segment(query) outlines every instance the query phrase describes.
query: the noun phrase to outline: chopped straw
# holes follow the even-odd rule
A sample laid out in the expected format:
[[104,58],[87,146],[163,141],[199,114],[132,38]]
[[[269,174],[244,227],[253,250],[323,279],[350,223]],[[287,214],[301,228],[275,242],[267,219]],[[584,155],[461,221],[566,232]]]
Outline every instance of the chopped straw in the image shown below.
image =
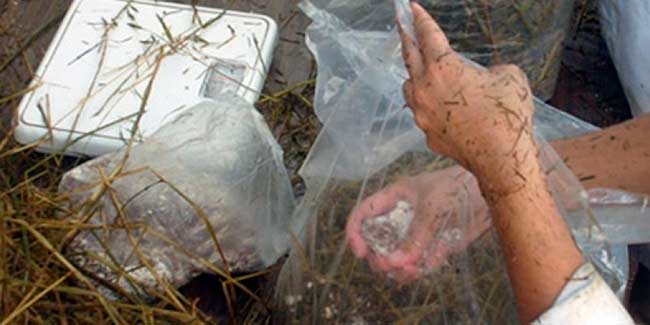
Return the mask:
[[[159,180],[174,189],[195,209],[210,231],[210,236],[226,267],[219,267],[195,255],[178,242],[142,224],[130,224],[123,208],[118,210],[119,224],[93,225],[87,222],[100,207],[99,197],[107,194],[118,208],[129,203],[118,201],[111,185],[116,179],[144,170],[118,170],[114,173],[102,175],[98,192],[77,210],[69,209],[66,204],[70,193],[58,193],[58,185],[64,173],[85,160],[63,156],[65,149],[86,138],[116,124],[131,123],[132,127],[125,139],[127,147],[135,145],[140,138],[138,125],[150,94],[156,91],[152,86],[160,62],[167,56],[176,53],[188,54],[187,48],[194,42],[200,42],[200,32],[221,18],[223,13],[202,22],[196,8],[197,1],[192,1],[197,27],[176,35],[162,16],[158,18],[166,33],[152,40],[149,48],[133,61],[112,71],[115,75],[106,85],[92,84],[88,90],[88,99],[110,84],[120,86],[111,98],[121,96],[139,84],[147,83],[146,91],[142,96],[142,105],[138,112],[114,121],[107,121],[99,128],[70,140],[65,148],[49,154],[36,153],[35,147],[52,140],[52,130],[59,122],[51,119],[49,104],[41,108],[42,119],[49,128],[47,136],[33,144],[21,145],[14,141],[14,128],[2,126],[0,130],[0,314],[1,324],[26,323],[114,323],[121,324],[142,323],[146,324],[211,323],[228,319],[232,322],[252,324],[270,322],[273,277],[277,272],[277,267],[246,275],[231,274],[217,237],[203,211],[177,188],[157,173]],[[138,247],[138,238],[127,231],[135,255],[157,280],[160,291],[147,293],[153,298],[145,301],[77,267],[66,254],[66,247],[78,232],[104,229],[108,227],[133,230],[140,229],[192,259],[215,275],[223,292],[217,294],[226,298],[226,315],[198,310],[198,297],[184,295],[184,289],[172,287],[156,274]],[[321,127],[313,114],[311,101],[315,79],[311,78],[273,94],[263,94],[258,106],[285,150],[285,158],[298,192],[302,185],[296,172]],[[40,87],[41,83],[37,82],[27,88],[4,86],[0,87],[0,105],[4,115],[16,109],[21,97]],[[11,69],[35,39],[54,26],[63,17],[61,13],[40,26],[17,51],[0,62],[0,73]],[[141,286],[110,255],[102,257],[89,253],[91,258],[104,264],[135,287]],[[119,15],[127,15],[132,29],[140,25],[132,18],[137,9],[130,0]],[[92,51],[105,53],[106,38],[85,50],[70,64]],[[106,287],[120,296],[121,300],[109,300],[100,293],[98,286]],[[104,21],[107,35],[116,23],[117,18]],[[96,113],[104,114],[112,107],[110,98]],[[84,101],[69,114],[79,114],[85,107]],[[258,280],[262,283],[248,288],[247,283]]]

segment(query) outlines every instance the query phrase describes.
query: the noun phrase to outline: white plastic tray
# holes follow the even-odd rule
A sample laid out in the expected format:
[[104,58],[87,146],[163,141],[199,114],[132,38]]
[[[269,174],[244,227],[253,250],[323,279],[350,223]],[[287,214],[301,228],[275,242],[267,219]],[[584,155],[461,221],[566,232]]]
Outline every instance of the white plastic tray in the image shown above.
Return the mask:
[[[19,107],[18,123],[15,135],[18,142],[25,144],[38,143],[37,150],[46,152],[61,151],[67,154],[96,156],[122,148],[130,137],[140,111],[144,111],[140,119],[136,140],[141,140],[185,109],[206,98],[213,98],[222,91],[234,91],[252,103],[258,99],[265,80],[277,40],[277,26],[270,17],[254,14],[200,7],[195,11],[191,6],[144,0],[127,1],[123,0],[75,0],[71,6],[41,64],[32,83],[34,90],[24,97]],[[143,106],[144,98],[153,75],[150,95]]]

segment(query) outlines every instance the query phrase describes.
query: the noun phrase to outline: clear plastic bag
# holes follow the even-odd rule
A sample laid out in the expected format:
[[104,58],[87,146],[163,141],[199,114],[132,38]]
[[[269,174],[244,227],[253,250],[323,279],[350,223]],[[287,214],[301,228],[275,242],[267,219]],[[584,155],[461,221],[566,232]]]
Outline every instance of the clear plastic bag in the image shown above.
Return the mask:
[[627,245],[650,243],[650,198],[646,196],[616,190],[606,189],[593,189],[588,191],[589,200],[594,216],[598,221],[600,226],[612,244]]
[[[293,249],[279,277],[276,296],[287,312],[277,315],[284,323],[387,323],[392,322],[445,324],[468,323],[504,324],[517,322],[514,300],[499,247],[493,232],[488,231],[479,236],[473,232],[484,220],[479,218],[470,198],[471,176],[455,179],[456,189],[443,198],[449,203],[436,228],[432,230],[433,244],[423,256],[435,257],[438,247],[448,247],[449,259],[441,265],[419,265],[420,278],[414,283],[400,288],[389,276],[372,272],[366,262],[353,256],[345,239],[345,227],[349,214],[369,198],[400,182],[414,182],[430,173],[448,170],[452,162],[429,151],[420,130],[414,125],[412,113],[404,108],[401,86],[407,74],[401,56],[400,42],[394,26],[395,9],[391,0],[339,1],[309,0],[302,2],[302,10],[314,21],[307,31],[307,43],[318,61],[318,75],[314,109],[325,126],[300,171],[308,190],[293,216],[299,226]],[[626,271],[617,264],[608,241],[593,218],[585,192],[578,181],[544,140],[580,135],[597,129],[536,100],[535,132],[543,147],[542,156],[557,203],[575,231],[586,235],[576,240],[615,291],[620,292],[626,281]],[[447,178],[439,178],[430,188],[445,188]]]
[[69,198],[68,208],[76,212],[83,225],[67,251],[68,256],[83,269],[102,280],[102,292],[115,298],[115,291],[146,297],[162,289],[162,282],[178,288],[202,272],[227,274],[256,271],[275,263],[288,249],[290,217],[295,204],[292,189],[283,163],[282,152],[262,117],[251,104],[233,94],[215,101],[206,101],[181,113],[141,144],[90,161],[68,172],[62,180],[59,190]]
[[[598,225],[609,241],[612,246],[612,253],[615,259],[615,262],[621,274],[626,275],[629,273],[628,246],[632,245],[645,244],[646,248],[650,242],[650,198],[646,196],[609,189],[592,189],[588,191],[590,207],[594,218],[598,221]],[[624,298],[623,286],[617,293],[620,299]],[[641,258],[640,261],[650,266],[650,259],[645,259]],[[581,237],[586,237],[588,234],[583,233]]]

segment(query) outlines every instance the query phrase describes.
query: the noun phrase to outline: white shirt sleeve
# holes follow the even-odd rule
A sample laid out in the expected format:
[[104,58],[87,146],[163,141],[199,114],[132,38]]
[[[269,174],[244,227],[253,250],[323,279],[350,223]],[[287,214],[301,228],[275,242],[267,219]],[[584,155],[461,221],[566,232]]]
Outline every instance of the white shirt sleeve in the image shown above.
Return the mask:
[[544,324],[549,325],[559,324],[564,325],[583,324],[598,325],[602,324],[613,325],[620,325],[635,324],[632,319],[616,296],[603,280],[590,263],[586,263],[576,270],[573,275],[571,280],[567,283],[551,308],[531,324],[538,325]]

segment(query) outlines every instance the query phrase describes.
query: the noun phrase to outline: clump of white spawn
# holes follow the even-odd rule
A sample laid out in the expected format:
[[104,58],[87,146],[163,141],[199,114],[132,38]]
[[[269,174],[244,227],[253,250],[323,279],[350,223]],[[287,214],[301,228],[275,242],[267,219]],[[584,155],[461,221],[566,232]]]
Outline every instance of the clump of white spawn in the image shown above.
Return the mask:
[[383,256],[387,256],[394,252],[398,247],[399,243],[406,238],[409,228],[414,216],[414,208],[408,201],[398,201],[395,208],[386,214],[365,219],[362,223],[361,234],[364,240],[370,249]]

